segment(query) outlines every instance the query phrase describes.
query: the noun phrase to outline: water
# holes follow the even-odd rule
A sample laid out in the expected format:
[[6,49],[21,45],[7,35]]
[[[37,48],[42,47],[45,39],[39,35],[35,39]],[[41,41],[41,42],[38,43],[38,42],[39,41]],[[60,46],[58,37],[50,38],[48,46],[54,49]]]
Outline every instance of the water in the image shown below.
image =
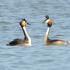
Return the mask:
[[[43,39],[45,33],[47,28],[46,25],[43,25],[42,22],[44,19],[44,18],[45,15],[49,15],[54,21],[54,23],[51,29],[50,38],[54,39],[54,38],[66,40],[70,40],[70,8],[70,0],[38,0],[0,0],[0,70],[70,70],[70,45],[65,45],[57,46],[52,45],[47,47],[44,46]],[[29,34],[32,39],[32,46],[26,48],[22,46],[16,46],[14,47],[10,46],[6,46],[7,43],[12,40],[16,38],[23,38],[23,34],[19,25],[19,20],[20,22],[21,18],[26,18],[27,20],[31,25],[26,27]]]

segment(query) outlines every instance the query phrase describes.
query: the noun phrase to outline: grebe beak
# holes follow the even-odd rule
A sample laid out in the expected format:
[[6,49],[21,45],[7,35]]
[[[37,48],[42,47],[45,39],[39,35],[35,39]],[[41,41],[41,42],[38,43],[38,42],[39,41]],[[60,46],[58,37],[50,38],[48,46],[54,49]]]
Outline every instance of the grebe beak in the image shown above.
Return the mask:
[[42,23],[44,23],[48,20],[46,18]]
[[26,24],[30,25],[32,24],[28,23]]
[[48,14],[46,17],[45,15],[45,20],[41,23],[45,23],[49,18]]
[[45,19],[42,23],[45,23],[49,18],[48,14],[47,16],[46,14]]

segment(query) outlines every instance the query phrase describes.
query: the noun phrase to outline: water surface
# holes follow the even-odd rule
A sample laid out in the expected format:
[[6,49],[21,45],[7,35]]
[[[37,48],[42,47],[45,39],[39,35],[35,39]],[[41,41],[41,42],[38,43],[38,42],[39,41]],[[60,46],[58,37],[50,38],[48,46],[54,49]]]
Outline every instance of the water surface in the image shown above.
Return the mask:
[[[57,46],[51,45],[47,47],[44,46],[43,39],[45,33],[47,28],[46,25],[43,25],[42,22],[44,20],[44,16],[47,15],[48,15],[53,19],[54,23],[51,29],[50,38],[54,39],[54,38],[66,40],[70,40],[70,0],[38,0],[0,0],[0,70],[70,70],[70,45],[65,45]],[[19,25],[19,22],[22,18],[26,18],[27,20],[31,25],[26,27],[29,34],[32,39],[32,46],[27,48],[26,48],[22,46],[14,46],[16,47],[10,46],[6,46],[7,43],[16,38],[23,38],[23,34]]]

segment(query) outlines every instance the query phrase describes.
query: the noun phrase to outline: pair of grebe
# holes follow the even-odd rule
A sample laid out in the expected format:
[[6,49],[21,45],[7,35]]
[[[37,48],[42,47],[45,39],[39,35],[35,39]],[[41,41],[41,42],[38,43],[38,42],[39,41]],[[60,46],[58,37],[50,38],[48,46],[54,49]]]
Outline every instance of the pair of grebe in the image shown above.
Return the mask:
[[[28,23],[27,23],[26,19],[22,19],[19,24],[20,24],[21,27],[24,34],[24,39],[15,39],[8,44],[8,45],[12,46],[20,44],[23,44],[25,46],[31,46],[31,39],[28,34],[26,30],[26,27]],[[50,16],[46,16],[46,20],[45,18],[44,22],[47,23],[48,28],[45,35],[44,40],[44,41],[46,45],[53,44],[60,45],[61,44],[65,44],[65,41],[61,40],[53,40],[49,39],[48,35],[49,37],[49,32],[52,25],[52,20],[48,17]]]

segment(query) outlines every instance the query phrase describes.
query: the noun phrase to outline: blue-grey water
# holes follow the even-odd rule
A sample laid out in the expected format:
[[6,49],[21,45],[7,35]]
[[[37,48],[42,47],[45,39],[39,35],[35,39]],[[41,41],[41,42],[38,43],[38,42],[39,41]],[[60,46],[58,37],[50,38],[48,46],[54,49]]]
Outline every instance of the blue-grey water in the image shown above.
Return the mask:
[[[45,32],[46,32],[47,28],[48,27],[44,24],[42,24],[45,15],[49,15],[52,19],[54,23],[51,29],[51,32],[49,37],[52,39],[57,39],[70,40],[70,0],[0,0],[0,70],[70,70],[70,45],[62,45],[58,46],[54,45],[47,46],[49,47],[44,46],[43,40]],[[30,47],[25,48],[24,46],[6,46],[7,43],[16,38],[23,38],[23,34],[21,29],[19,25],[19,23],[22,18],[26,18],[27,20],[31,25],[29,25],[27,26],[27,30],[32,40],[32,46]]]

